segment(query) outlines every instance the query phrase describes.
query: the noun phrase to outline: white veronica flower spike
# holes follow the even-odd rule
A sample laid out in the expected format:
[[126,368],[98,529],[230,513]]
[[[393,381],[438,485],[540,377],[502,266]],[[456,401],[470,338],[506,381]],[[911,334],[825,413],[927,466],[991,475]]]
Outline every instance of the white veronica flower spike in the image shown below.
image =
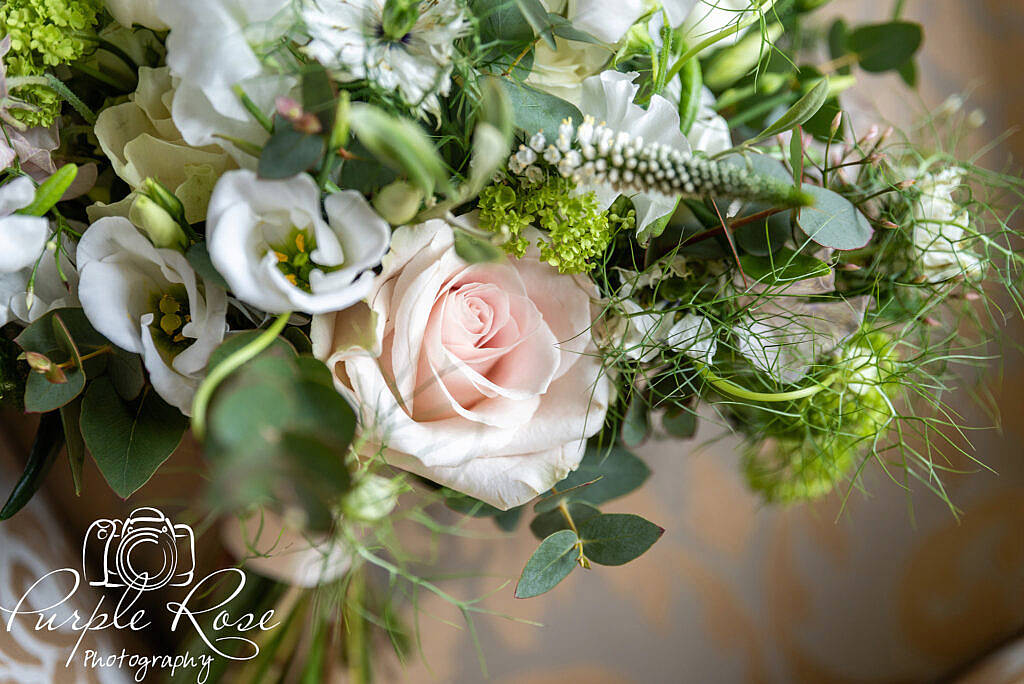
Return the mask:
[[360,300],[369,292],[373,278],[372,268],[380,263],[390,240],[390,227],[370,206],[359,192],[349,190],[330,195],[323,204],[328,220],[322,218],[318,187],[308,175],[299,175],[287,180],[259,180],[253,171],[229,171],[218,182],[209,205],[207,231],[211,259],[239,299],[264,311],[275,313],[298,311],[315,314],[341,310]]
[[85,314],[95,328],[118,347],[141,355],[155,390],[166,401],[189,416],[193,394],[203,377],[210,354],[224,339],[227,296],[222,289],[197,276],[182,253],[175,250],[155,248],[126,218],[108,217],[99,220],[86,231],[78,245],[77,258],[80,270],[80,295]]

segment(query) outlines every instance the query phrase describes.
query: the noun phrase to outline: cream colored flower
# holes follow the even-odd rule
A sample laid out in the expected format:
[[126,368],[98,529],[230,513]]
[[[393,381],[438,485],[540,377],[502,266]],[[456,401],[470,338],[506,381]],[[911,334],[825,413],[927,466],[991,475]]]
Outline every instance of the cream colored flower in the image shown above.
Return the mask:
[[[105,109],[97,119],[95,131],[101,147],[110,160],[115,173],[135,191],[147,177],[155,178],[172,190],[183,203],[187,220],[194,223],[205,219],[207,205],[216,182],[222,173],[237,166],[229,154],[219,146],[193,147],[186,143],[171,117],[175,88],[168,68],[140,67],[138,88],[128,102]],[[89,214],[94,220],[104,215],[126,215],[132,200],[129,196],[116,205],[100,205]]]

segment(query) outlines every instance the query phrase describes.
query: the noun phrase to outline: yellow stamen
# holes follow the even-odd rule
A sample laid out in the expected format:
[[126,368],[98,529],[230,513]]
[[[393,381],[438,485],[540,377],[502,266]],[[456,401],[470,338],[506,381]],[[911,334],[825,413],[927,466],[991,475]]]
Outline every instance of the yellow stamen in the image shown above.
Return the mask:
[[166,334],[171,335],[181,327],[182,321],[178,315],[171,313],[173,314],[166,314],[160,318],[160,327]]
[[285,277],[290,283],[296,286],[298,286],[297,280],[295,275],[293,274],[286,274]]
[[284,262],[288,261],[288,257],[287,255],[283,253],[278,251],[274,251],[274,253],[277,258],[279,262]]
[[168,295],[163,295],[158,305],[160,312],[166,314],[174,314],[178,312],[180,308],[180,303],[174,298]]
[[296,234],[295,241],[296,246],[299,252],[305,252],[305,234],[301,232]]

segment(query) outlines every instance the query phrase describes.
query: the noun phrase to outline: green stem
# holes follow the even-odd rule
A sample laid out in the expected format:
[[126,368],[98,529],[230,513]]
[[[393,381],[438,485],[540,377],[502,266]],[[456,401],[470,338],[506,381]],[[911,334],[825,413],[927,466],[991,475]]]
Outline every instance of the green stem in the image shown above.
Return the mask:
[[275,320],[273,324],[250,343],[233,353],[213,368],[197,389],[192,405],[192,430],[196,437],[201,440],[205,437],[207,407],[217,386],[232,373],[246,363],[254,358],[271,344],[282,331],[291,315],[291,312],[284,312]]
[[271,120],[255,103],[245,92],[242,87],[236,84],[232,88],[233,92],[237,95],[246,109],[268,133],[273,133],[273,124]]
[[705,365],[699,362],[694,362],[695,367],[704,379],[713,387],[719,391],[737,398],[768,403],[774,403],[791,401],[815,395],[827,387],[823,383],[793,391],[777,393],[765,393],[748,390],[715,374]]
[[752,24],[761,19],[761,14],[759,11],[754,13],[746,19],[721,31],[698,43],[689,49],[677,60],[668,74],[666,82],[671,81],[689,60],[697,57],[702,51],[718,42],[738,33]]

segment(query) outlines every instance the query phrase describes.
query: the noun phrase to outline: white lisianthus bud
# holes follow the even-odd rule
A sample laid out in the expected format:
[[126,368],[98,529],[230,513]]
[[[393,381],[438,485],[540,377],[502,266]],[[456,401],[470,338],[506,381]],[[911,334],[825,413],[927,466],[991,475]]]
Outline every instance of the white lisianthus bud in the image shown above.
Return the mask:
[[384,187],[376,194],[372,201],[373,208],[387,221],[393,225],[401,225],[407,223],[413,219],[419,210],[423,199],[423,192],[406,181],[398,180]]
[[188,244],[187,238],[179,225],[170,214],[154,201],[145,195],[138,195],[132,203],[129,213],[129,218],[132,223],[143,231],[155,246],[159,248],[168,248],[183,251]]

